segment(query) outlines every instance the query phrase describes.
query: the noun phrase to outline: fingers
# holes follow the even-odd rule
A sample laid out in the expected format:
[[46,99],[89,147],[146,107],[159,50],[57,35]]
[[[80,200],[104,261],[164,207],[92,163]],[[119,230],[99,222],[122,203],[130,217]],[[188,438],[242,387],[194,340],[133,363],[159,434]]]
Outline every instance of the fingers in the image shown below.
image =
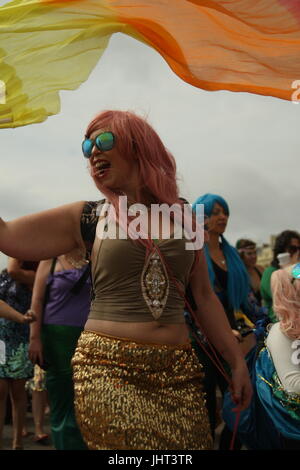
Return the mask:
[[232,329],[232,332],[238,342],[240,343],[244,340],[243,339],[239,331]]
[[41,351],[40,351],[38,355],[39,364],[41,364],[39,365],[43,364],[43,355]]
[[31,323],[35,321],[36,321],[36,315],[32,313],[26,313],[23,318],[26,323]]
[[37,317],[36,313],[31,309],[27,310],[27,311],[25,315],[26,318],[30,319],[29,322],[31,322],[36,321]]
[[32,322],[33,321],[31,317],[27,315],[24,315],[23,320],[23,322],[28,324]]
[[29,358],[33,364],[36,362],[36,353],[29,350]]
[[236,406],[232,411],[242,411],[246,409],[250,404],[252,396],[252,386],[249,375],[247,370],[246,370],[233,374],[232,382],[230,388],[232,400]]
[[43,355],[41,350],[37,350],[35,349],[33,350],[29,349],[29,357],[32,363],[35,364],[42,364],[43,362]]
[[232,392],[232,399],[236,406],[233,410],[234,411],[242,411],[246,409],[250,404],[252,396],[252,387],[248,384],[246,384],[243,388],[242,386],[241,392],[237,391]]

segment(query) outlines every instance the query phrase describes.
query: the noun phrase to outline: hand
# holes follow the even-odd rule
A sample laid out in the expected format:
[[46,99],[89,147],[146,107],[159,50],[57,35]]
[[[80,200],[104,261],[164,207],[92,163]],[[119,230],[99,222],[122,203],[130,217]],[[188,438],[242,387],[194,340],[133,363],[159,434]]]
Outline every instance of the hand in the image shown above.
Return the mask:
[[235,337],[240,344],[243,340],[243,339],[241,335],[238,330],[232,329],[232,332]]
[[245,362],[243,361],[236,367],[232,369],[232,381],[230,387],[231,394],[233,402],[237,405],[232,411],[242,411],[246,409],[250,404],[253,392],[249,374],[248,369]]
[[22,316],[22,323],[26,323],[29,324],[35,321],[36,321],[37,318],[35,313],[31,310],[28,310],[25,315]]
[[30,339],[29,348],[29,357],[33,364],[43,364],[43,359],[42,344],[40,338],[32,338],[34,339]]

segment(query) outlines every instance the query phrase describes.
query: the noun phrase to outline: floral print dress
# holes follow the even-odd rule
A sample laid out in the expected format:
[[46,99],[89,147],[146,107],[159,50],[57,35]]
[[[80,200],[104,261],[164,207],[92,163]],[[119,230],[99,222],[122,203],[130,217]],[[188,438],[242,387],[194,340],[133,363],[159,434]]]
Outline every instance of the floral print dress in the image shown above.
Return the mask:
[[[29,326],[26,324],[21,324],[0,317],[0,378],[21,379],[26,379],[33,376],[33,366],[28,356],[29,336]],[[24,314],[29,309],[31,301],[31,291],[25,285],[18,283],[12,279],[5,269],[0,275],[0,298],[19,312]]]

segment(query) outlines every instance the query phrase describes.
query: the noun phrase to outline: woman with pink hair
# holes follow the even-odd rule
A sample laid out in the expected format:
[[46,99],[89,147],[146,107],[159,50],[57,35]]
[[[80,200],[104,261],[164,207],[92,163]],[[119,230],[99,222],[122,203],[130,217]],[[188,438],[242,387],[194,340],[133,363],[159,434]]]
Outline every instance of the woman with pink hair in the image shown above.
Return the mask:
[[[0,219],[0,250],[6,253],[38,260],[55,257],[77,248],[85,248],[91,253],[93,290],[93,297],[90,313],[73,358],[73,368],[76,416],[84,439],[90,449],[210,449],[212,444],[202,388],[201,367],[189,341],[189,331],[184,321],[185,291],[190,284],[196,304],[196,319],[202,326],[208,338],[230,365],[232,376],[232,394],[237,410],[245,409],[250,401],[252,391],[247,369],[241,350],[232,332],[221,304],[211,288],[204,255],[199,246],[187,250],[182,224],[183,202],[178,195],[175,160],[165,147],[154,129],[143,119],[130,112],[116,111],[105,111],[96,116],[87,128],[82,146],[83,153],[89,162],[91,175],[97,187],[105,196],[108,205],[99,207],[97,202],[78,202],[6,223]],[[175,216],[169,218],[171,231],[165,236],[161,217],[155,226],[151,216],[156,205],[176,206],[182,223],[175,225]],[[142,205],[143,220],[135,218],[120,207],[124,197],[131,208]],[[181,230],[181,238],[176,235],[178,226]],[[139,234],[136,227],[141,224],[143,227]]]
[[[252,375],[252,380],[255,392],[250,406],[246,411],[242,412],[238,430],[239,439],[250,449],[300,449],[300,263],[295,263],[285,268],[274,271],[271,277],[271,285],[273,300],[273,309],[279,321],[271,325],[263,347],[260,351],[253,349],[247,358],[248,365]],[[234,419],[231,412],[232,404],[230,399],[227,395],[223,411],[225,421],[232,429]]]
[[[271,286],[273,297],[273,309],[279,321],[272,325],[266,340],[266,346],[274,365],[273,384],[272,392],[276,399],[276,406],[274,410],[281,410],[281,414],[274,415],[274,421],[282,435],[283,447],[288,448],[300,449],[300,262],[274,272],[271,277]],[[284,406],[280,408],[277,402],[277,399]]]

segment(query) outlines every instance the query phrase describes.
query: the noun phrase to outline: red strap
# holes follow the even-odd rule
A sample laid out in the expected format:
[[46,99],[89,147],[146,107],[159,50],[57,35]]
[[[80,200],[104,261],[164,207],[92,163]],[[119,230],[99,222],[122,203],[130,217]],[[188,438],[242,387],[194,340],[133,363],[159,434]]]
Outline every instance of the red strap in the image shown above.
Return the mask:
[[235,412],[236,414],[234,426],[232,437],[229,450],[234,450],[234,445],[236,438],[236,436],[238,429],[240,418],[240,411],[237,411]]
[[[154,248],[157,252],[165,266],[168,273],[171,279],[175,285],[179,293],[185,301],[185,305],[189,308],[188,309],[192,316],[196,326],[201,332],[205,335],[201,326],[198,322],[198,318],[193,310],[186,297],[185,292],[180,284],[173,274],[173,273],[157,245],[154,245]],[[231,379],[225,370],[221,361],[217,355],[215,350],[212,346],[206,337],[207,344],[210,350],[214,357],[208,352],[208,350],[192,330],[192,334],[196,340],[199,345],[204,351],[229,384],[231,383]]]

